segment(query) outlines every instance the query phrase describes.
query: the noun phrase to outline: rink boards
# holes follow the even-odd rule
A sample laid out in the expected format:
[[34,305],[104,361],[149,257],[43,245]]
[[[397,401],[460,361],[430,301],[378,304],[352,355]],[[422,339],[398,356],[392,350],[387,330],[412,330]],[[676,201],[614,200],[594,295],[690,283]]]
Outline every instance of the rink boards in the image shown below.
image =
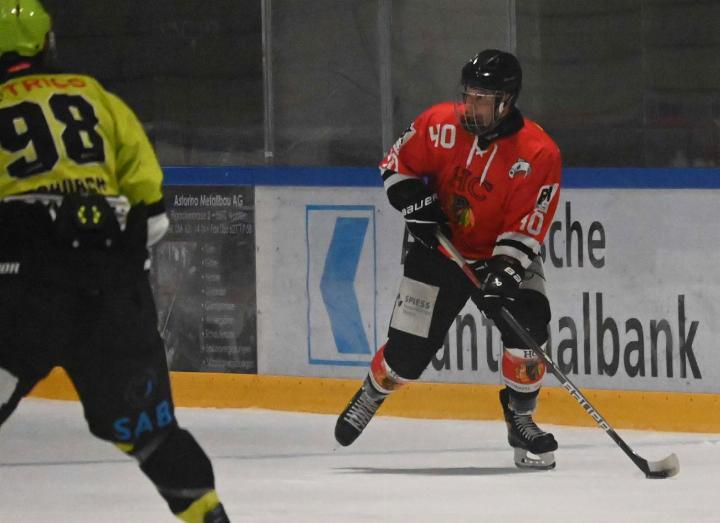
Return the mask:
[[[713,218],[720,202],[720,171],[709,169],[569,169],[564,172],[565,187],[543,251],[552,309],[550,354],[560,367],[615,426],[686,431],[720,431],[720,422],[706,417],[717,408],[720,391],[720,360],[715,356],[720,332],[718,318],[720,234]],[[273,408],[336,413],[354,391],[377,347],[383,343],[402,272],[403,220],[387,203],[374,170],[335,169],[167,169],[167,181],[174,185],[254,185],[255,269],[257,316],[257,375],[226,373],[173,373],[178,405]],[[384,414],[445,418],[498,419],[500,339],[495,329],[469,304],[458,316],[443,346],[419,382],[406,388],[383,407]],[[547,376],[539,419],[555,423],[587,424],[592,422],[552,377]],[[56,374],[35,393],[49,396],[68,395],[67,384]]]
[[[360,385],[358,380],[288,376],[246,375],[222,373],[190,373],[172,372],[172,383],[176,404],[185,407],[254,408],[322,413],[339,413]],[[614,427],[663,431],[694,432],[720,432],[720,422],[714,414],[720,407],[720,395],[676,392],[655,392],[582,389],[587,398]],[[437,383],[419,382],[413,383],[398,391],[381,408],[378,415],[438,419],[463,419],[494,420],[502,418],[497,400],[499,385]],[[593,426],[594,422],[569,395],[564,389],[547,385],[541,390],[540,407],[535,417],[537,422],[581,426]],[[63,369],[55,369],[48,378],[37,386],[32,395],[39,397],[77,401],[77,395]]]

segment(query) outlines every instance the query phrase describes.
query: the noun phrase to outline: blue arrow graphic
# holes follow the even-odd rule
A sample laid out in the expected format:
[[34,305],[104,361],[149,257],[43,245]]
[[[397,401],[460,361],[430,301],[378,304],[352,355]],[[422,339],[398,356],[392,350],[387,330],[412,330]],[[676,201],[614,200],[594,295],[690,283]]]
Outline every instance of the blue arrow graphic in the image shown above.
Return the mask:
[[354,283],[365,237],[369,222],[369,218],[357,218],[339,217],[336,221],[320,284],[321,294],[330,319],[332,331],[338,351],[344,354],[371,354],[370,347],[363,326],[356,294],[354,288]]

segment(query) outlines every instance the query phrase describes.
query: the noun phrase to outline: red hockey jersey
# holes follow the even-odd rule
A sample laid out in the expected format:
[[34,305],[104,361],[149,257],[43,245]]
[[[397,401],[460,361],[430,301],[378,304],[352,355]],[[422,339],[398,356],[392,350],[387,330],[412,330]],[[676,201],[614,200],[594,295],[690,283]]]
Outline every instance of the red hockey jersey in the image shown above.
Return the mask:
[[525,269],[529,266],[532,257],[538,253],[554,215],[559,199],[561,176],[561,160],[559,148],[538,124],[526,118],[521,129],[516,133],[496,139],[484,151],[478,146],[478,137],[460,127],[453,103],[437,104],[423,112],[401,136],[380,164],[381,173],[389,170],[398,173],[385,179],[386,188],[408,176],[424,178],[432,190],[436,192],[443,209],[449,219],[454,246],[469,260],[485,259],[495,255],[508,255],[518,259]]

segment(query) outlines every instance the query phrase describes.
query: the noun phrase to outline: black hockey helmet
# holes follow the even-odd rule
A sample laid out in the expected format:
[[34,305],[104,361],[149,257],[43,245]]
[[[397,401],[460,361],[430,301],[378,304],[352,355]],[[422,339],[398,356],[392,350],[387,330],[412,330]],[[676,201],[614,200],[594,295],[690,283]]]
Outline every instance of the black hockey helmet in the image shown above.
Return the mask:
[[[469,131],[480,135],[491,132],[509,112],[510,108],[516,103],[522,85],[522,71],[518,60],[513,54],[495,49],[488,49],[479,53],[466,63],[462,69],[461,76],[461,83],[463,87],[463,99],[460,118],[462,125]],[[492,114],[484,114],[473,107],[472,100],[476,102],[481,101],[492,102]]]
[[513,103],[517,98],[521,89],[522,77],[522,71],[518,60],[513,54],[494,49],[488,49],[479,53],[466,63],[462,69],[461,82],[464,87],[469,86],[495,91],[500,91],[510,94],[513,98]]

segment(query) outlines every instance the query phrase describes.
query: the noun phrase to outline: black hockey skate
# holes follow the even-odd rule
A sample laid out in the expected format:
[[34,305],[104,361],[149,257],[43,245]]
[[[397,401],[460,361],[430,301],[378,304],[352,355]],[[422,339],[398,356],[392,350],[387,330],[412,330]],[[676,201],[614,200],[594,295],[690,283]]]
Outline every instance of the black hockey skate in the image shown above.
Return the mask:
[[[500,391],[500,398],[508,431],[508,442],[514,450],[514,461],[518,468],[548,470],[555,468],[555,461],[553,452],[559,448],[553,434],[544,431],[535,424],[530,413],[519,414],[509,408],[509,389],[505,388]],[[528,453],[533,454],[538,457],[529,456]]]
[[336,423],[335,432],[335,439],[343,446],[347,446],[353,443],[365,428],[387,396],[387,395],[377,391],[371,383],[369,378],[366,378],[361,387],[356,393],[339,417]]

